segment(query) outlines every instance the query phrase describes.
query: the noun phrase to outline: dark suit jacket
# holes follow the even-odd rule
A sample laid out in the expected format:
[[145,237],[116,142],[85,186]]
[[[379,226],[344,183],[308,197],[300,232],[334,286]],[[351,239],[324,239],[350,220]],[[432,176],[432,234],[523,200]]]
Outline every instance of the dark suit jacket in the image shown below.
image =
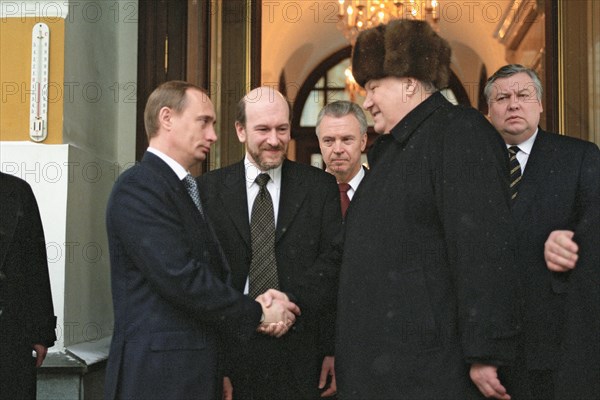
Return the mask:
[[[338,265],[331,262],[332,252],[331,243],[341,227],[341,218],[339,192],[333,176],[315,168],[285,160],[282,167],[282,179],[275,247],[278,269],[280,289],[292,295],[303,312],[287,336],[279,339],[259,337],[243,348],[237,347],[232,353],[232,377],[236,398],[247,398],[246,385],[254,386],[255,394],[277,398],[305,398],[317,395],[318,376],[322,359],[318,341],[318,327],[322,315],[334,307]],[[232,269],[234,288],[243,292],[252,257],[244,162],[240,163],[205,174],[199,178],[202,200]],[[266,383],[263,387],[259,379],[263,382],[279,379],[286,380],[280,389],[274,388],[272,394]],[[324,321],[332,326],[334,321]],[[255,375],[260,371],[262,376]]]
[[109,200],[107,212],[107,225],[111,262],[111,274],[115,325],[107,368],[105,398],[172,399],[194,398],[215,399],[222,382],[218,374],[218,338],[227,334],[238,336],[251,336],[258,325],[261,314],[261,306],[229,286],[229,269],[211,229],[199,213],[181,181],[170,167],[154,154],[146,153],[141,163],[124,172],[116,182]]
[[511,247],[512,227],[507,195],[507,159],[503,145],[494,129],[476,110],[453,106],[437,92],[413,110],[388,134],[380,136],[369,153],[370,171],[352,200],[345,222],[344,254],[340,274],[335,354],[338,391],[342,399],[464,399],[472,389],[468,373],[468,363],[475,361],[497,364],[511,361],[514,356],[514,339],[518,333],[517,319],[513,313],[517,279]]
[[[369,175],[369,168],[365,167],[366,166],[361,166],[362,170],[363,168],[364,174],[363,178],[361,181],[358,187],[356,189],[355,187],[355,191],[354,195],[356,195],[356,194],[359,189],[361,185]],[[352,205],[352,201],[351,201],[347,211],[347,214],[350,209]],[[354,196],[353,197],[354,199]]]
[[[594,144],[576,139],[546,132],[540,129],[529,157],[512,211],[517,229],[519,247],[518,258],[524,282],[524,334],[525,360],[527,369],[555,370],[559,379],[554,385],[558,398],[600,398],[600,161],[600,152]],[[543,256],[544,244],[552,230],[565,229],[576,231],[574,239],[580,247],[579,260],[574,271],[566,273],[555,273],[548,270]]]
[[55,333],[56,319],[54,315],[49,278],[44,233],[36,199],[28,183],[14,176],[0,173],[0,393],[7,398],[27,398],[35,394],[35,361],[32,357],[32,344],[42,344],[47,347],[53,346],[56,339]]

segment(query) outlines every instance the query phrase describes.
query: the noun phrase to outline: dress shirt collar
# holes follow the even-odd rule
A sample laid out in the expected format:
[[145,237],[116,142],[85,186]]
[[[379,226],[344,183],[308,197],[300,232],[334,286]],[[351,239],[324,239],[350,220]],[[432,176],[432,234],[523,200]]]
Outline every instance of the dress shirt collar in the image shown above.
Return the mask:
[[[528,156],[530,155],[536,138],[539,130],[539,127],[532,136],[525,141],[515,146],[517,146],[518,146],[520,151],[524,153]],[[515,145],[506,144],[507,149]]]
[[273,185],[276,190],[279,191],[281,184],[282,167],[283,163],[276,168],[266,171],[262,171],[251,162],[246,154],[244,161],[245,172],[246,182],[246,188],[249,189],[254,185],[256,185],[255,180],[258,175],[264,172],[269,174],[271,178],[271,181],[269,181],[268,186]]
[[164,153],[157,149],[152,147],[147,147],[147,151],[154,154],[166,163],[176,174],[180,180],[183,180],[188,173],[183,166],[173,159]]
[[365,175],[364,167],[362,166],[361,166],[357,174],[348,182],[350,186],[350,188],[347,193],[351,201],[353,199],[352,198],[360,183],[364,177]]

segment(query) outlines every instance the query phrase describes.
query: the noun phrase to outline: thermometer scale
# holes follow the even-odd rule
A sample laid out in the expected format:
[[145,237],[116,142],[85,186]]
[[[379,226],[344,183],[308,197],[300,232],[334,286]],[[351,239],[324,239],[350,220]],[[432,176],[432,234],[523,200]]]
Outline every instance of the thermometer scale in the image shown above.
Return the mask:
[[30,137],[32,141],[40,142],[46,139],[48,126],[47,118],[48,104],[49,64],[49,28],[47,24],[42,23],[38,23],[33,27],[32,34],[31,85],[30,112]]

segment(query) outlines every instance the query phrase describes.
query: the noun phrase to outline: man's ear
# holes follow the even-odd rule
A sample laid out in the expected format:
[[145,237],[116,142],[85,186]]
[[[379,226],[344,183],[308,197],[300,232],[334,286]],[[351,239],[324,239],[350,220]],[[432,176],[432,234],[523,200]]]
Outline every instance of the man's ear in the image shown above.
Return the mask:
[[236,121],[235,123],[235,127],[238,138],[238,139],[241,143],[245,143],[247,138],[246,136],[246,132],[245,128],[240,122]]
[[360,139],[361,144],[360,145],[361,152],[365,152],[364,151],[366,147],[367,141],[368,136],[367,133],[363,133],[365,134],[361,134]]
[[418,91],[420,87],[420,86],[417,81],[413,78],[408,78],[406,79],[405,84],[405,93],[409,96],[414,96]]
[[170,129],[172,123],[171,119],[173,115],[173,111],[168,107],[162,107],[159,111],[158,117],[158,121],[161,126],[165,128]]

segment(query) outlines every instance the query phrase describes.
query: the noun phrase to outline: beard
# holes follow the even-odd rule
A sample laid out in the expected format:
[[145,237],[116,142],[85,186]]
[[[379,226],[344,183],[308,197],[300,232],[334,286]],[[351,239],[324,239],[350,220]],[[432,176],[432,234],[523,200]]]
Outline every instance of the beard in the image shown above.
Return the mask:
[[[248,149],[249,154],[261,171],[265,171],[279,167],[283,162],[286,157],[286,148],[282,145],[277,146],[265,146],[256,150]],[[266,155],[265,150],[277,150],[281,152],[279,156],[275,158]]]

